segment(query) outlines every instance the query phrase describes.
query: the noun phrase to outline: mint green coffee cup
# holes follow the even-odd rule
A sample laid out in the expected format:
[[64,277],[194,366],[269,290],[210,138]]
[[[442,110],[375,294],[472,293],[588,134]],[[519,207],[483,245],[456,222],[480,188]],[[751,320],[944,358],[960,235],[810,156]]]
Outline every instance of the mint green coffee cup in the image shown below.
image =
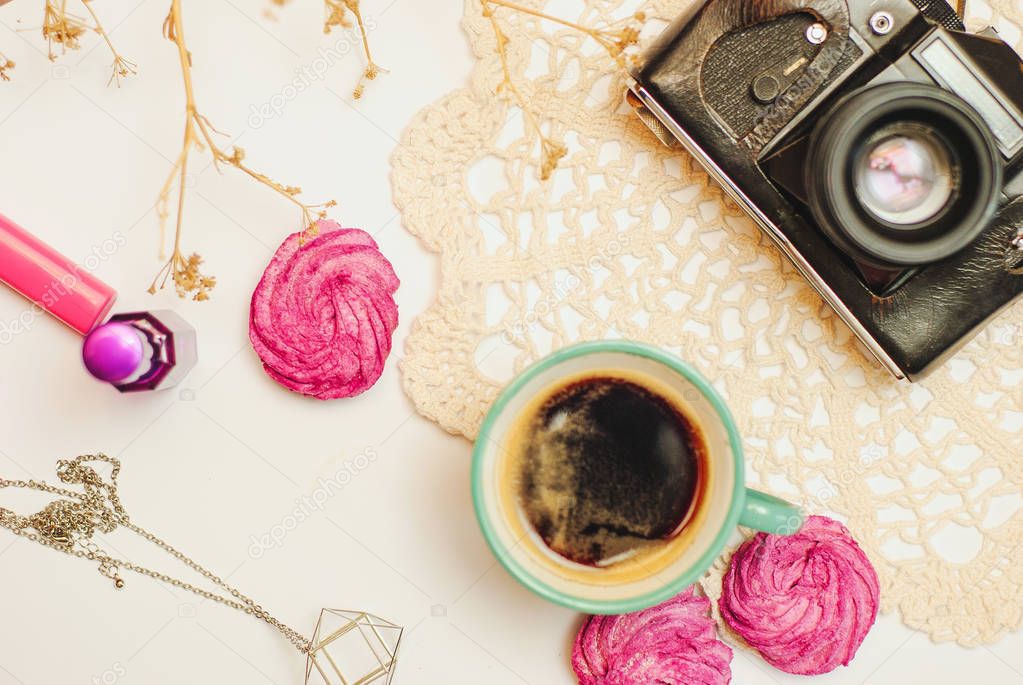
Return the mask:
[[[800,529],[805,516],[794,504],[746,487],[742,441],[728,408],[709,382],[689,365],[670,354],[647,345],[622,340],[580,344],[560,350],[522,372],[501,393],[486,416],[474,446],[471,481],[475,512],[485,539],[499,562],[518,582],[545,599],[580,612],[595,614],[620,614],[644,609],[669,599],[702,577],[719,555],[733,531],[739,525],[775,534],[792,534]],[[693,423],[699,427],[705,444],[709,478],[699,506],[700,514],[684,528],[685,539],[675,547],[668,546],[657,562],[634,567],[629,573],[574,564],[551,551],[528,524],[510,493],[516,489],[508,481],[509,435],[529,402],[566,378],[603,371],[650,379],[652,384],[667,389]]]

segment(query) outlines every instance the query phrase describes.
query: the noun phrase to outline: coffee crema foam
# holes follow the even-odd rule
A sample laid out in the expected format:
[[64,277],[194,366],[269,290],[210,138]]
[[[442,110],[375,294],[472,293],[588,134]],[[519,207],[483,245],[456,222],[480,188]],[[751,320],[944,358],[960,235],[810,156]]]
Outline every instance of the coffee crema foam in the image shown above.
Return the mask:
[[657,379],[638,372],[613,370],[592,370],[557,381],[543,390],[522,409],[506,436],[500,487],[502,505],[517,537],[540,553],[529,555],[547,565],[557,565],[557,574],[583,580],[619,583],[645,578],[669,566],[686,548],[703,516],[700,505],[711,479],[704,438],[678,392]]

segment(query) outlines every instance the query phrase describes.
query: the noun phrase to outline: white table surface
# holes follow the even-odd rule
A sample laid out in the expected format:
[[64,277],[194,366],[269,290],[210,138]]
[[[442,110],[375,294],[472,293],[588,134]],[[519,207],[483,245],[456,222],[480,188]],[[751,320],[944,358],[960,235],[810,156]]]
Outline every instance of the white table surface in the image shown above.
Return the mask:
[[[321,607],[368,609],[408,627],[395,684],[563,685],[574,683],[567,656],[581,617],[532,597],[495,564],[474,522],[467,484],[470,446],[417,415],[402,392],[397,365],[411,322],[434,298],[439,262],[404,230],[389,191],[389,157],[405,124],[418,109],[465,83],[473,63],[459,25],[462,5],[452,0],[364,0],[374,46],[389,74],[372,84],[358,106],[348,97],[363,62],[355,49],[267,122],[250,117],[340,36],[322,36],[320,2],[295,2],[270,23],[262,15],[267,0],[186,1],[186,25],[200,110],[246,149],[252,166],[305,189],[307,199],[338,199],[336,217],[374,233],[403,281],[394,353],[378,386],[358,399],[321,404],[287,393],[266,378],[247,340],[248,298],[273,249],[296,224],[290,205],[230,169],[219,176],[197,152],[186,203],[186,246],[201,251],[219,282],[211,302],[199,304],[144,292],[158,265],[155,195],[180,145],[183,101],[175,51],[159,34],[168,0],[94,1],[121,52],[138,62],[141,74],[119,89],[106,87],[109,56],[94,34],[83,39],[83,49],[50,63],[36,30],[42,14],[42,0],[16,0],[0,9],[0,51],[18,63],[11,83],[0,84],[0,210],[79,261],[112,238],[125,244],[100,260],[96,273],[119,290],[118,310],[173,308],[199,328],[200,363],[178,390],[126,397],[86,376],[79,363],[80,339],[46,316],[0,347],[0,475],[52,480],[55,459],[100,450],[124,460],[123,499],[137,522],[152,529],[230,580],[297,629],[309,632]],[[301,682],[303,660],[278,634],[251,618],[129,573],[120,593],[87,562],[73,560],[0,532],[0,685]],[[813,681],[784,676],[747,652],[735,653],[734,683],[1023,683],[1023,639],[1014,635],[989,648],[937,647],[890,616],[880,619],[851,667]],[[190,579],[174,561],[121,536],[110,542],[139,561]],[[349,464],[367,463],[318,510],[302,503]],[[26,310],[26,302],[0,287],[0,321],[8,325]],[[278,543],[260,546],[260,537],[290,527]],[[3,502],[30,508],[28,500],[4,492]]]

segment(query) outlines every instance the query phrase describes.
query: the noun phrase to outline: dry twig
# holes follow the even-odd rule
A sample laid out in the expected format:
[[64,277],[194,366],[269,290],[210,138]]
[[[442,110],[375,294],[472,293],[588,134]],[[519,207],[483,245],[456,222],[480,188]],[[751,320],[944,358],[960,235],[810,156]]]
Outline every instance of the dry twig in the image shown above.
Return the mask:
[[620,26],[613,25],[600,28],[588,27],[574,22],[568,21],[509,0],[480,0],[485,9],[489,6],[499,6],[552,22],[582,33],[594,40],[602,47],[625,69],[628,65],[626,51],[638,43],[639,35],[639,29],[630,23],[634,21],[641,23],[646,19],[644,12],[637,12],[631,17],[618,24],[625,24]]
[[63,53],[70,49],[77,50],[80,46],[79,39],[88,27],[84,20],[68,12],[66,8],[67,0],[46,0],[44,6],[44,18],[42,28],[42,33],[48,44],[48,56],[51,61],[55,61],[58,57],[54,52],[54,43],[59,44]]
[[330,33],[333,27],[338,26],[349,28],[351,24],[346,15],[345,9],[353,15],[357,24],[366,58],[367,65],[353,92],[353,97],[357,99],[361,98],[365,89],[366,82],[373,80],[382,72],[386,71],[374,62],[368,38],[367,29],[360,10],[360,0],[325,0],[325,12],[324,33]]
[[244,163],[244,149],[234,146],[229,154],[215,143],[213,137],[218,132],[196,106],[191,75],[191,56],[186,46],[182,23],[181,0],[172,0],[170,10],[164,23],[164,36],[176,44],[182,71],[186,101],[184,134],[181,150],[159,194],[157,208],[161,226],[161,245],[164,244],[166,222],[169,217],[170,197],[176,182],[178,194],[175,215],[175,234],[172,254],[156,276],[149,290],[152,293],[165,286],[169,279],[173,280],[176,291],[183,297],[191,293],[195,300],[206,300],[217,280],[200,272],[201,259],[196,253],[186,258],[181,249],[182,223],[189,155],[192,149],[208,149],[213,157],[214,166],[219,170],[222,163],[232,166],[281,195],[300,209],[304,229],[313,233],[318,219],[325,218],[327,209],[336,205],[334,201],[313,205],[305,204],[296,198],[302,192],[300,187],[283,185],[252,169]]
[[[324,15],[323,32],[328,35],[335,28],[339,27],[348,29],[353,27],[352,17],[357,26],[365,55],[367,64],[353,92],[353,98],[360,99],[364,93],[367,82],[375,79],[382,73],[387,72],[374,61],[370,46],[367,27],[361,13],[360,0],[324,0]],[[282,8],[292,0],[272,0],[273,4]]]
[[2,53],[0,53],[0,80],[6,81],[10,81],[10,77],[7,71],[12,70],[15,66],[15,62],[9,59]]
[[524,97],[513,81],[507,53],[508,38],[495,17],[495,8],[500,7],[530,15],[580,32],[597,42],[623,68],[628,67],[627,50],[637,44],[639,37],[639,29],[631,24],[632,20],[639,23],[646,19],[642,12],[635,13],[624,26],[611,26],[600,28],[593,28],[559,18],[510,0],[480,0],[484,17],[489,20],[494,32],[503,73],[503,79],[497,90],[511,94],[540,142],[541,150],[541,160],[539,173],[541,180],[548,180],[560,161],[568,152],[564,144],[544,134],[537,116],[528,106]]
[[108,83],[116,82],[120,86],[120,79],[137,73],[135,63],[119,54],[103,27],[91,4],[92,0],[80,0],[92,20],[92,26],[86,20],[67,11],[67,0],[46,0],[44,7],[44,19],[42,27],[42,33],[48,44],[48,56],[51,61],[58,59],[53,49],[55,43],[61,46],[62,52],[79,49],[81,36],[88,30],[92,30],[101,36],[113,55],[112,73]]
[[120,87],[120,78],[132,75],[137,74],[137,64],[119,54],[108,35],[104,29],[98,17],[92,8],[91,4],[92,0],[81,0],[87,10],[92,18],[95,25],[94,30],[103,38],[114,58],[112,65],[112,73],[107,85],[109,86],[111,82],[116,82]]

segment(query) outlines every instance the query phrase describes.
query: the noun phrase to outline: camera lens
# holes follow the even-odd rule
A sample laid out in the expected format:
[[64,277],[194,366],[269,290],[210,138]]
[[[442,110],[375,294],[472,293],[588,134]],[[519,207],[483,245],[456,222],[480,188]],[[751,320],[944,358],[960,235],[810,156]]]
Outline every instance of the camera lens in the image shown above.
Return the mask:
[[952,92],[927,84],[901,82],[869,87],[848,95],[819,121],[811,137],[809,154],[804,174],[810,208],[819,226],[837,246],[858,262],[884,269],[899,268],[936,262],[954,254],[976,240],[995,215],[1002,187],[1003,165],[993,135],[976,110]]
[[919,132],[888,133],[875,142],[868,143],[856,163],[855,176],[856,196],[866,209],[879,218],[896,226],[911,227],[932,219],[944,209],[953,195],[953,183],[952,178],[953,154],[933,131],[921,128]]

